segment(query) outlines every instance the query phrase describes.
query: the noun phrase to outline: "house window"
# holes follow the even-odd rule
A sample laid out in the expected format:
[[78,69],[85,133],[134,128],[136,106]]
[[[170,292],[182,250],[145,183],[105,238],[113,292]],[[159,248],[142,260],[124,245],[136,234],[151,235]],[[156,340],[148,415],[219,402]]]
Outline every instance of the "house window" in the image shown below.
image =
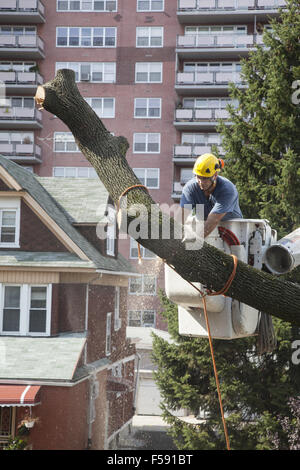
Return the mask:
[[155,295],[156,293],[156,276],[143,274],[139,277],[131,277],[129,280],[129,294],[142,295]]
[[139,62],[141,63],[136,63],[135,70],[135,79],[136,83],[162,83],[162,63],[156,62]]
[[128,315],[128,326],[139,327],[155,327],[155,318],[156,314],[155,310],[129,310]]
[[115,116],[115,99],[113,98],[104,98],[98,97],[100,98],[85,98],[86,101],[92,108],[100,118],[114,118]]
[[116,79],[116,62],[58,62],[56,64],[56,72],[60,69],[68,68],[74,71],[75,75],[75,81],[78,82],[82,81],[86,82],[105,83],[114,83]]
[[147,188],[152,189],[158,189],[159,187],[159,168],[133,168],[133,170],[136,175],[139,179],[143,185],[147,186]]
[[110,312],[111,313],[107,313],[106,322],[106,355],[110,355],[111,353],[111,321],[112,313]]
[[135,133],[133,137],[133,149],[134,153],[160,153],[160,134],[158,133]]
[[121,327],[120,308],[120,287],[116,286],[115,289],[115,301],[114,320],[114,327],[115,331],[120,329]]
[[2,304],[1,311],[1,333],[11,335],[46,336],[50,334],[50,316],[51,294],[51,285],[30,285],[26,284],[20,285],[14,285],[2,284],[1,289]]
[[57,11],[70,11],[74,12],[93,11],[98,12],[96,11],[107,12],[113,12],[117,11],[117,0],[57,0]]
[[15,248],[19,248],[20,217],[20,199],[1,198],[0,207],[0,247]]
[[163,11],[164,9],[164,0],[137,0],[137,10],[138,12],[151,11]]
[[137,27],[136,30],[136,47],[162,47],[163,45],[163,27],[160,27],[153,26],[149,27]]
[[54,152],[79,152],[79,149],[75,141],[73,134],[70,132],[55,132],[53,142],[54,140]]
[[[135,239],[130,238],[130,258],[133,259],[137,259],[139,258],[138,253],[138,245]],[[145,259],[152,259],[156,258],[156,255],[148,249],[140,245],[140,253],[142,258]]]
[[135,100],[134,111],[134,117],[137,118],[160,118],[161,116],[161,99],[159,98],[136,98]]
[[116,47],[116,27],[57,27],[56,36],[56,43],[57,47]]
[[[10,406],[5,406],[7,407],[0,407],[0,442],[2,441],[4,443],[11,437],[13,430],[14,416],[15,418],[14,408]],[[1,444],[0,443],[0,448],[1,448]]]

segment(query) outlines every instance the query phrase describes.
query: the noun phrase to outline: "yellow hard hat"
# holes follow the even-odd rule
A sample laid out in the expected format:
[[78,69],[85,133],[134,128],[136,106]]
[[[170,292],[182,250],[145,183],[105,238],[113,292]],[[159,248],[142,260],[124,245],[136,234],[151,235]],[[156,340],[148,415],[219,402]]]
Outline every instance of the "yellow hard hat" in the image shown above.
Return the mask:
[[216,173],[214,172],[219,172],[224,165],[224,164],[223,160],[219,160],[216,156],[212,154],[207,153],[202,155],[197,158],[193,168],[193,173],[199,176],[206,177],[211,177]]

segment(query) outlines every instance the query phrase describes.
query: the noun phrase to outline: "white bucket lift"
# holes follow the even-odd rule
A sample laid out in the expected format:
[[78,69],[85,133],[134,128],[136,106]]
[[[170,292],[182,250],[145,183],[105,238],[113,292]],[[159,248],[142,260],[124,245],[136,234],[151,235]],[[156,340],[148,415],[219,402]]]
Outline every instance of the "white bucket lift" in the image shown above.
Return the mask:
[[[232,219],[221,223],[204,241],[229,254],[234,254],[240,260],[258,269],[262,269],[264,252],[275,242],[277,237],[276,231],[272,230],[267,221],[258,219]],[[222,295],[216,296],[206,296],[207,313],[212,337],[222,339],[233,339],[255,335],[259,319],[259,312],[253,308],[236,300]],[[178,306],[179,334],[187,336],[208,337],[202,302],[199,292],[171,268],[166,263],[165,268],[165,287],[167,297]],[[198,288],[205,291],[200,283],[192,283]]]

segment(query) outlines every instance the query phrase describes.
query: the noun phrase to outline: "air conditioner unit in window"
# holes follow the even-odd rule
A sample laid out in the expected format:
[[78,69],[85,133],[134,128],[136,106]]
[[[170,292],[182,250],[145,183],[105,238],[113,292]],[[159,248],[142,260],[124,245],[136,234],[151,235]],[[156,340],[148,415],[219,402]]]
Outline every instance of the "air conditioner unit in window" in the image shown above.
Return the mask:
[[81,81],[90,81],[90,74],[88,73],[82,73],[81,76]]

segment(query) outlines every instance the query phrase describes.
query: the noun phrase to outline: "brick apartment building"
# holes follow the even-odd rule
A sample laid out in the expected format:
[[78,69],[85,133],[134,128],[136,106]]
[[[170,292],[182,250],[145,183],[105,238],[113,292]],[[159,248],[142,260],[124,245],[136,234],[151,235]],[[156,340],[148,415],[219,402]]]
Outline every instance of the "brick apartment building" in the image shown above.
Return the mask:
[[[240,73],[240,57],[246,57],[256,44],[262,44],[262,34],[269,18],[278,15],[278,7],[284,6],[284,0],[46,0],[0,0],[0,81],[5,83],[6,101],[0,108],[0,153],[42,177],[56,177],[93,178],[95,173],[78,149],[66,126],[54,116],[35,107],[33,99],[37,85],[52,79],[59,68],[70,68],[74,70],[80,92],[99,115],[108,129],[116,135],[124,135],[131,144],[126,157],[142,183],[146,185],[155,201],[170,206],[179,202],[183,185],[192,175],[192,167],[197,155],[210,150],[212,145],[217,145],[222,155],[222,141],[216,131],[217,119],[227,119],[228,82],[234,82],[243,88]],[[159,314],[158,288],[163,286],[164,274],[162,262],[142,247],[143,264],[139,266],[137,247],[133,240],[120,240],[119,247],[122,254],[133,263],[144,276],[130,279],[128,291],[128,325],[132,327],[149,326],[164,330],[165,326]]]

